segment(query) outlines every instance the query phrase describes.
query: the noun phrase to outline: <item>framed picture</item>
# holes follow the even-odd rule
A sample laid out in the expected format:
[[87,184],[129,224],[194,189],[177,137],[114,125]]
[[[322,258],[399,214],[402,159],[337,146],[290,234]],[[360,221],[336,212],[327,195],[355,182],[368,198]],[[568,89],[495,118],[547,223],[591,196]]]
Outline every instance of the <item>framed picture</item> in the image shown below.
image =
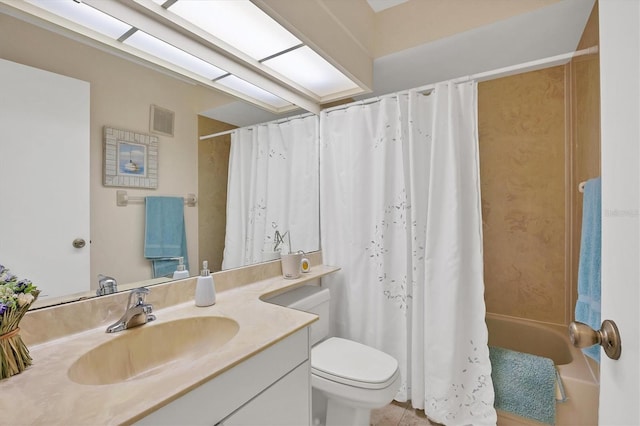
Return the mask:
[[158,185],[158,137],[104,126],[104,171],[103,182],[104,186],[129,187],[152,189],[156,189]]

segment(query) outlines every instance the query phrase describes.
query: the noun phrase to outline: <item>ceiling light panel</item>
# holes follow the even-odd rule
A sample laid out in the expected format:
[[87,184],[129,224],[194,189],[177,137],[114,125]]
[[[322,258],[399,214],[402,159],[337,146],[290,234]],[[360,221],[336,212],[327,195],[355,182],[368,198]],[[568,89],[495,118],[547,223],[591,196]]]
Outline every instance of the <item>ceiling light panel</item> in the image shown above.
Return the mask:
[[82,3],[77,3],[72,0],[28,0],[28,2],[45,10],[102,34],[112,38],[117,39],[133,27],[109,15],[95,9]]
[[288,107],[294,105],[289,102],[267,91],[260,88],[233,75],[229,75],[216,81],[217,83],[265,103],[277,109]]
[[156,57],[190,71],[207,79],[212,80],[225,74],[226,72],[203,60],[171,45],[140,30],[138,30],[125,40],[124,43]]
[[252,3],[247,0],[201,0],[197,1],[179,0],[167,9],[256,60],[260,60],[301,44],[301,41]]
[[263,64],[267,66],[290,80],[309,90],[321,98],[338,93],[358,89],[357,85],[336,68],[309,47],[304,46],[263,62]]

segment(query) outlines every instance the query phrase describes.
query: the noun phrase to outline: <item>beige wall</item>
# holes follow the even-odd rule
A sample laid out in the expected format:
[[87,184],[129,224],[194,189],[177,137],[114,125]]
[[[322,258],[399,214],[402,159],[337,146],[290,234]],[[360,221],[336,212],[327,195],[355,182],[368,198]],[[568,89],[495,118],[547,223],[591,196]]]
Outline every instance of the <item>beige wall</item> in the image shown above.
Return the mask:
[[[205,109],[228,103],[231,99],[212,90],[184,82],[7,16],[0,14],[0,39],[13,41],[0,43],[0,57],[9,60],[89,82],[91,86],[90,161],[91,177],[91,264],[92,286],[97,285],[94,279],[98,272],[113,275],[122,283],[145,279],[151,277],[149,263],[143,257],[144,219],[144,204],[133,204],[123,208],[116,205],[116,189],[102,187],[102,130],[105,125],[143,133],[149,133],[149,111],[151,103],[175,111],[175,137],[160,136],[159,153],[159,187],[155,192],[128,188],[129,195],[183,195],[190,192],[197,193],[197,114]],[[198,208],[185,208],[188,247],[192,272],[199,271],[197,237]]]
[[[479,126],[485,269],[485,298],[488,312],[566,325],[573,320],[577,288],[577,276],[581,229],[582,197],[577,188],[579,182],[600,175],[599,55],[590,55],[573,59],[568,65],[485,82],[479,84]],[[597,3],[585,29],[578,50],[598,44]]]
[[[201,260],[208,260],[210,269],[215,272],[221,270],[225,238],[226,222],[226,207],[228,172],[230,145],[230,134],[200,141],[198,145],[198,163],[199,221],[198,233],[199,237],[199,255]],[[202,136],[233,129],[235,126],[202,116],[198,116],[198,135]]]
[[373,57],[378,58],[402,50],[414,47],[462,32],[470,30],[537,9],[557,2],[560,0],[493,0],[489,1],[463,0],[411,0],[397,6],[381,11],[375,15],[375,30],[373,44]]
[[484,237],[485,279],[485,298],[488,312],[527,318],[555,323],[564,323],[565,307],[565,131],[565,69],[561,66],[481,83],[478,90],[481,181]]

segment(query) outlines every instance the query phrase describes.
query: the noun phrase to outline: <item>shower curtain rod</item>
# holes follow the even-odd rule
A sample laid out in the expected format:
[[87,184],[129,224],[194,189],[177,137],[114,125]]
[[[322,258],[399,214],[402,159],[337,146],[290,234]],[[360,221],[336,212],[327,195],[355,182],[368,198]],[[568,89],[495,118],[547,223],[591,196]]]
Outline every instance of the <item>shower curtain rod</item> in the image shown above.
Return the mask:
[[[451,81],[455,83],[461,83],[473,80],[480,82],[537,70],[563,64],[576,57],[598,53],[599,49],[597,45],[576,51],[531,61],[500,68],[488,71],[459,77],[443,81]],[[385,98],[393,98],[402,95],[407,95],[411,92],[415,91],[420,92],[427,92],[433,90],[438,83],[430,83],[430,84],[412,89],[379,96],[334,107],[321,110],[325,113],[346,109],[352,106],[366,105],[378,102]]]
[[[274,120],[269,122],[257,124],[251,126],[257,126],[271,124],[278,124],[298,119],[302,119],[315,114],[309,112],[289,117]],[[240,128],[238,128],[229,130],[215,133],[199,137],[199,140],[203,140],[225,135],[230,134],[234,132]],[[247,130],[251,130],[250,128]]]
[[[593,46],[585,49],[526,62],[479,73],[463,76],[447,80],[456,83],[461,83],[473,80],[480,82],[550,67],[563,64],[576,57],[598,53],[599,46]],[[426,92],[434,89],[438,83],[433,83],[416,88],[402,91],[341,105],[321,110],[326,113],[345,109],[352,106],[372,104],[378,102],[382,99],[402,95],[406,95],[411,91]],[[238,129],[233,129],[199,137],[199,141],[225,135],[235,132]],[[314,113],[304,113],[299,115],[273,121],[268,123],[278,123],[306,117]]]
[[223,131],[207,135],[199,137],[199,140],[204,140],[233,133],[234,132],[238,129],[230,129],[232,130]]

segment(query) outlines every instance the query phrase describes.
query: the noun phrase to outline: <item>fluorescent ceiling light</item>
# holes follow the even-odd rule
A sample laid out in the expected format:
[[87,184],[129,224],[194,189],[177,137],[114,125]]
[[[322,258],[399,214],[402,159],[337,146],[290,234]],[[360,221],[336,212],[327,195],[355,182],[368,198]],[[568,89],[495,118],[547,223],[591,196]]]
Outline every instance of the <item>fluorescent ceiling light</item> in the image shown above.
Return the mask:
[[309,90],[321,98],[330,95],[355,89],[359,87],[332,65],[313,50],[307,46],[302,47],[275,57],[262,63],[292,81]]
[[[26,13],[69,29],[112,49],[142,58],[155,66],[162,67],[257,105],[272,112],[281,112],[298,106],[317,113],[320,109],[319,103],[360,92],[360,88],[342,73],[269,16],[249,0],[117,0],[30,0],[23,1],[0,0]],[[34,13],[31,4],[43,10]]]
[[133,27],[121,21],[82,3],[77,3],[72,0],[28,0],[28,2],[52,13],[58,15],[78,24],[91,29],[104,35],[117,39]]
[[293,35],[260,9],[247,0],[231,0],[199,1],[179,0],[167,9],[256,60],[261,60],[300,44],[300,40]]
[[267,91],[260,88],[233,75],[229,75],[216,81],[218,83],[229,88],[261,101],[278,109],[290,106],[292,106],[292,104],[283,99],[280,98]]
[[151,55],[183,68],[208,79],[212,80],[227,73],[207,62],[150,35],[140,30],[138,30],[123,42]]

